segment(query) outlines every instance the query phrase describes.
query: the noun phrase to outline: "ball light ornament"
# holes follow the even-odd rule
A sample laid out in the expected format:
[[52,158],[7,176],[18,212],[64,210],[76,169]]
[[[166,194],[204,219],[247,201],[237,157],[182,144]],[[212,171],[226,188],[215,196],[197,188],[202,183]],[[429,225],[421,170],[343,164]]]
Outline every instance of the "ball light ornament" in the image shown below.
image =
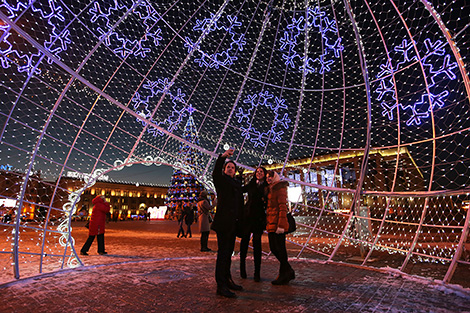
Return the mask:
[[[0,206],[4,217],[1,253],[6,255],[0,267],[19,278],[24,268],[36,265],[38,273],[82,265],[71,234],[72,220],[87,189],[94,195],[95,181],[135,165],[170,165],[194,176],[209,189],[214,189],[211,176],[216,156],[231,147],[236,147],[232,159],[249,174],[260,165],[279,172],[299,194],[290,205],[299,225],[296,232],[287,236],[290,242],[301,247],[298,254],[348,262],[347,255],[360,255],[365,266],[370,259],[393,258],[393,266],[404,271],[410,262],[442,263],[446,270],[440,279],[449,283],[457,266],[469,266],[462,254],[469,221],[470,152],[467,148],[470,125],[469,97],[470,83],[465,63],[469,47],[467,32],[469,4],[445,4],[423,0],[407,3],[396,1],[222,1],[171,1],[157,4],[151,1],[4,1],[0,4],[1,75],[0,144]],[[181,151],[181,146],[200,152],[197,162]],[[193,131],[186,137],[184,130],[189,123]]]

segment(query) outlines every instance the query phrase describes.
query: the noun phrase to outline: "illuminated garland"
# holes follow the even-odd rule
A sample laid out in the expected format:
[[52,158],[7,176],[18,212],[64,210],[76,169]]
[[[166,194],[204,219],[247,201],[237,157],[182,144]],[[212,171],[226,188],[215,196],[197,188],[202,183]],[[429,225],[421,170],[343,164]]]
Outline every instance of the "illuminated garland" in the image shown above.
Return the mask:
[[[170,89],[174,84],[167,78],[162,78],[155,81],[149,81],[143,85],[143,90],[140,92],[136,92],[134,97],[132,99],[134,111],[144,118],[149,120],[159,126],[166,129],[170,132],[173,132],[181,122],[183,118],[188,115],[184,112],[186,111],[191,113],[195,110],[192,105],[185,102],[185,98],[186,94],[182,92],[180,88],[176,89],[176,93],[172,93]],[[160,94],[164,94],[169,97],[172,103],[172,112],[164,121],[158,121],[152,118],[151,99]],[[147,132],[155,136],[159,135],[162,136],[165,134],[153,126],[147,127]],[[139,119],[135,119],[145,126],[146,122]]]
[[[430,93],[419,94],[419,99],[415,99],[405,103],[398,103],[400,109],[409,112],[406,116],[410,116],[406,122],[407,127],[413,124],[417,126],[421,124],[422,120],[430,117],[430,113],[438,108],[442,108],[445,104],[445,100],[450,93],[439,84],[447,80],[452,80],[456,79],[456,74],[452,71],[458,66],[456,62],[450,62],[451,55],[445,53],[444,45],[442,41],[438,40],[434,43],[428,38],[424,40],[425,51],[424,56],[421,61],[424,67]],[[397,110],[395,87],[393,76],[401,67],[418,61],[417,56],[413,55],[414,47],[413,42],[403,39],[401,44],[393,48],[394,54],[402,58],[396,61],[395,68],[392,63],[393,59],[379,66],[381,70],[377,75],[378,81],[375,90],[377,94],[376,99],[381,102],[382,112],[382,116],[386,116],[390,120],[394,120],[394,114]],[[437,81],[439,75],[442,81]]]
[[[287,112],[288,107],[285,104],[285,100],[280,98],[276,97],[268,91],[264,91],[257,94],[247,95],[240,106],[238,106],[238,110],[236,114],[237,121],[241,128],[243,137],[250,140],[254,145],[254,147],[265,146],[265,142],[268,137],[273,143],[281,140],[284,133],[283,128],[288,130],[291,120]],[[274,115],[272,125],[270,130],[266,132],[260,132],[254,127],[250,118],[253,115],[254,111],[259,106],[264,106],[271,110]],[[248,104],[248,108],[244,108],[243,104]],[[275,101],[267,101],[273,99]]]
[[[105,38],[104,42],[115,54],[125,58],[131,54],[137,57],[145,58],[150,51],[159,45],[162,39],[161,35],[161,29],[154,26],[159,19],[158,13],[151,5],[144,1],[138,3],[132,12],[136,19],[141,21],[146,28],[144,36],[137,40],[131,40],[124,35],[120,34],[115,31],[111,31],[112,25],[109,20],[110,16],[114,13],[118,14],[130,10],[125,6],[120,4],[116,1],[95,1],[89,11],[91,16],[90,20],[95,27],[95,34],[101,39]],[[136,3],[132,2],[133,6]]]
[[[307,17],[301,16],[299,18],[293,17],[290,24],[284,32],[284,36],[279,40],[281,44],[279,50],[283,52],[282,57],[285,61],[284,64],[293,68],[297,68],[303,73],[309,74],[314,73],[323,74],[331,70],[330,66],[334,63],[334,59],[329,58],[332,52],[335,58],[339,58],[344,48],[341,44],[341,38],[332,39],[327,36],[328,32],[337,35],[338,30],[335,20],[331,20],[325,16],[327,14],[321,11],[319,7],[313,8],[308,7],[307,10]],[[325,47],[320,56],[313,58],[298,52],[296,49],[298,36],[302,33],[310,31],[314,27],[318,29]]]
[[[381,114],[392,121],[400,110],[408,126],[419,125],[434,111],[444,107],[452,89],[449,82],[456,79],[457,66],[450,54],[446,54],[445,44],[440,40],[433,41],[429,38],[415,44],[405,39],[391,50],[391,59],[380,66],[373,91],[383,110]],[[422,205],[409,205],[407,215],[410,221],[398,220],[391,222],[388,216],[382,215],[385,221],[383,229],[376,235],[380,238],[375,244],[372,237],[358,238],[352,231],[352,222],[344,229],[346,215],[332,213],[327,222],[320,219],[312,230],[320,236],[301,237],[301,229],[293,235],[303,247],[313,247],[333,257],[340,236],[345,233],[345,246],[361,244],[379,251],[407,254],[417,252],[425,255],[416,255],[416,260],[445,263],[451,259],[459,245],[456,241],[465,219],[455,212],[445,213],[432,228],[428,225],[420,231],[416,246],[412,246],[414,233],[408,229],[409,225],[414,226],[425,217],[421,215]],[[116,1],[102,1],[93,1],[87,10],[90,29],[116,56],[124,59],[130,56],[147,58],[162,41],[161,29],[155,26],[161,18],[148,2],[130,1],[129,6],[121,5]],[[331,20],[318,8],[307,8],[306,14],[292,18],[279,41],[284,66],[309,74],[327,74],[344,49],[340,38],[332,39],[328,35],[339,32],[335,20]],[[73,51],[71,32],[66,28],[73,13],[64,9],[61,2],[53,0],[41,1],[4,1],[0,3],[3,12],[15,23],[27,16],[32,18],[31,27],[43,27],[39,30],[29,29],[34,40],[42,40],[41,45],[59,60]],[[254,147],[265,146],[268,139],[274,142],[281,140],[285,130],[292,125],[285,100],[263,89],[243,96],[237,104],[233,116],[242,131],[242,136],[252,142]],[[228,67],[238,60],[237,53],[245,48],[246,42],[244,35],[237,31],[242,25],[236,17],[215,15],[197,22],[192,31],[204,34],[196,42],[185,36],[184,48],[195,55],[194,63],[213,69]],[[152,81],[147,81],[131,101],[131,107],[143,117],[149,120],[154,109],[150,101],[154,96],[163,97],[172,105],[168,117],[158,117],[160,122],[152,120],[156,125],[171,132],[177,129],[184,117],[194,112],[193,106],[185,100],[185,92],[173,86],[172,80],[162,77]],[[44,224],[44,232],[40,233],[41,224],[29,227],[38,232],[39,239],[49,237],[50,226],[57,225],[60,246],[69,247],[75,243],[71,235],[70,219],[80,195],[107,171],[116,170],[138,163],[146,165],[172,164],[186,172],[193,172],[197,170],[168,153],[165,158],[149,156],[130,158],[125,161],[115,160],[113,168],[98,169],[91,174],[84,175],[84,186],[68,195],[67,202],[62,208],[65,216],[53,224]],[[33,41],[15,42],[18,37],[6,23],[0,23],[0,62],[4,69],[13,68],[8,79],[16,85],[21,86],[21,76],[39,74],[46,78],[61,74],[53,72],[55,68],[39,70],[39,63],[46,57],[35,48]],[[410,76],[412,85],[423,89],[421,74],[427,80],[429,90],[415,94],[406,99],[397,94],[393,76],[400,71],[420,65],[424,71],[420,74]],[[116,17],[129,8],[133,8],[131,15],[143,25],[141,37],[135,38],[114,31]],[[319,56],[302,55],[298,46],[310,40],[298,41],[304,34],[309,35],[308,31],[317,31],[324,48]],[[217,35],[217,31],[225,31],[227,45],[218,52],[201,51],[202,41],[206,34]],[[266,133],[254,127],[253,117],[261,107],[273,115],[271,127]],[[336,195],[328,196],[320,209],[313,204],[302,207],[307,217],[316,216],[319,210],[328,210],[328,205]],[[23,84],[22,92],[31,87],[42,98],[48,98],[48,85],[28,85],[27,81]],[[321,175],[328,180],[320,183],[330,186],[330,177],[326,171],[318,173],[311,170],[314,174],[312,182],[317,185],[317,176]],[[266,160],[266,155],[242,146],[244,153]],[[25,250],[17,248],[16,254],[23,254],[23,258],[36,257],[38,253],[30,253],[27,245]],[[19,107],[36,122],[41,122],[41,115],[32,115],[34,111]],[[389,207],[377,202],[373,205],[380,213],[387,214]],[[78,260],[64,253],[68,266],[76,266]],[[220,137],[211,137],[210,132],[200,136],[218,144]],[[32,98],[31,104],[45,110],[49,107]],[[13,141],[8,145],[19,149],[25,142],[17,138],[18,142]],[[18,122],[36,130],[28,120],[18,117]],[[149,132],[156,136],[164,134],[153,128],[148,128]],[[68,81],[61,76],[56,82],[59,87]],[[77,164],[69,162],[73,166],[82,166],[87,158],[83,157]],[[86,92],[92,92],[84,84],[76,84]],[[28,227],[25,222],[17,228],[24,232]],[[209,177],[203,176],[204,182],[213,187]],[[447,201],[442,200],[443,211],[448,209]],[[281,163],[285,161],[271,157],[271,162]],[[300,174],[288,175],[300,181]],[[442,208],[440,204],[431,210],[437,212]],[[451,151],[444,148],[438,151],[443,154]],[[20,188],[26,188],[30,182],[23,182]],[[55,157],[44,157],[56,164]],[[416,54],[415,46],[419,47],[422,53]],[[25,74],[15,77],[15,71]],[[68,128],[65,124],[60,126],[63,131]],[[46,134],[46,129],[38,129],[41,133]],[[318,188],[316,192],[323,193],[324,189]],[[36,200],[25,200],[35,205]],[[14,229],[12,236],[19,238]],[[19,151],[18,158],[22,158],[23,153]],[[68,144],[60,142],[65,149]],[[306,170],[298,165],[297,170]],[[17,206],[17,215],[22,212]],[[360,222],[362,217],[353,217]],[[241,143],[235,141],[231,147]],[[68,121],[72,125],[73,116]],[[83,106],[80,110],[89,110]],[[380,219],[372,218],[376,223]],[[418,60],[418,55],[425,56]],[[188,144],[185,149],[192,149]],[[469,199],[466,194],[462,199]],[[14,98],[13,93],[8,98]]]
[[[7,3],[7,1],[0,2],[0,8],[5,8],[8,12],[8,16],[11,20],[18,16],[20,11],[24,11],[29,8],[35,13],[39,13],[42,19],[46,20],[51,27],[49,39],[44,42],[43,46],[56,57],[60,60],[60,54],[68,49],[68,45],[72,43],[69,30],[64,28],[65,17],[62,14],[63,8],[54,1],[50,0],[46,4],[42,2],[26,1],[19,1],[14,5]],[[6,69],[10,67],[12,63],[16,63],[18,72],[25,72],[29,75],[34,74],[39,74],[42,72],[36,67],[41,60],[43,55],[35,48],[36,53],[25,53],[19,50],[13,49],[13,46],[17,44],[8,41],[10,34],[11,27],[7,24],[0,23],[0,62],[2,67]],[[14,54],[17,60],[11,60]],[[52,63],[52,60],[48,58],[48,63]]]
[[[243,46],[247,43],[243,34],[239,34],[234,30],[242,25],[237,19],[237,17],[227,16],[225,23],[219,21],[219,18],[212,13],[210,18],[206,18],[203,20],[196,19],[196,24],[193,28],[193,31],[199,31],[206,35],[212,32],[222,30],[228,32],[231,37],[230,46],[221,52],[213,53],[210,54],[201,50],[199,45],[189,37],[185,37],[185,46],[188,50],[188,54],[195,50],[201,55],[193,60],[201,67],[204,66],[218,69],[221,65],[226,67],[233,64],[233,62],[237,60],[236,51],[243,51]],[[209,28],[208,26],[212,24]]]

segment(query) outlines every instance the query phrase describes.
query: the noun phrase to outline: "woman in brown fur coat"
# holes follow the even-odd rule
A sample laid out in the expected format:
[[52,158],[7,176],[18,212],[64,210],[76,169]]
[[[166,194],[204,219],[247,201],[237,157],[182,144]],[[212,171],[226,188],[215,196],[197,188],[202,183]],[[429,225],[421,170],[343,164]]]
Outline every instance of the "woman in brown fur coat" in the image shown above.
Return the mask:
[[287,231],[289,227],[287,219],[287,189],[288,183],[284,181],[281,181],[279,175],[274,171],[268,171],[266,179],[269,185],[268,188],[267,219],[267,224],[266,228],[268,235],[270,250],[280,262],[280,268],[278,277],[271,283],[274,285],[283,285],[288,284],[290,280],[295,279],[295,273],[288,261],[288,258],[286,246],[286,238],[285,231]]

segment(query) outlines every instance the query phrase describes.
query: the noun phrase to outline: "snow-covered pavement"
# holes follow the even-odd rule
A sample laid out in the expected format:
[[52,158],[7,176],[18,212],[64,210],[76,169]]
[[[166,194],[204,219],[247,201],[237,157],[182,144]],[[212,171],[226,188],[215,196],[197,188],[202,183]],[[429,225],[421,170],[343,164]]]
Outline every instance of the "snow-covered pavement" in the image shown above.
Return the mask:
[[[128,222],[108,223],[105,238],[108,255],[102,257],[96,253],[96,241],[92,246],[89,256],[81,256],[85,266],[12,281],[0,285],[1,299],[0,312],[188,312],[470,312],[470,290],[455,286],[442,286],[420,278],[406,276],[392,270],[372,270],[357,266],[303,259],[292,259],[291,263],[296,272],[296,279],[286,286],[274,286],[269,282],[277,276],[278,264],[273,257],[263,259],[261,275],[262,281],[257,283],[252,279],[253,265],[252,259],[248,259],[248,279],[239,278],[238,256],[233,256],[232,275],[235,281],[244,287],[236,299],[228,299],[215,295],[216,286],[214,280],[215,252],[200,252],[198,228],[193,226],[193,238],[176,238],[176,221]],[[77,223],[72,231],[79,250],[87,236],[87,230]],[[211,233],[209,247],[216,250],[215,234]],[[263,236],[266,249],[267,236]]]

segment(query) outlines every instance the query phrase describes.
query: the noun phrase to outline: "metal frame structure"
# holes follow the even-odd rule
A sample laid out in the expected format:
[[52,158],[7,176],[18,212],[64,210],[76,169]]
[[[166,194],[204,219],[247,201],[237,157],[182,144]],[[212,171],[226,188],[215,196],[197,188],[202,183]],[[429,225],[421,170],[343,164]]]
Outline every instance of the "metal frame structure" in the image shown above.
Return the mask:
[[[235,162],[248,171],[262,165],[280,164],[280,174],[294,186],[300,186],[303,191],[314,189],[321,201],[304,199],[293,205],[301,231],[289,236],[289,240],[300,247],[299,258],[308,251],[328,260],[335,260],[342,250],[352,247],[361,249],[363,266],[378,252],[403,255],[398,269],[405,272],[409,261],[443,263],[448,267],[443,282],[450,283],[457,266],[470,267],[464,255],[468,237],[470,210],[463,206],[470,192],[468,143],[470,82],[463,56],[468,55],[468,17],[464,16],[465,9],[421,0],[406,6],[395,0],[380,1],[324,0],[298,2],[289,0],[251,1],[174,1],[158,4],[145,0],[113,1],[89,0],[4,1],[0,5],[0,57],[2,94],[0,116],[0,162],[15,170],[5,171],[5,181],[0,186],[0,201],[15,201],[13,221],[0,221],[3,233],[0,255],[5,272],[13,268],[13,276],[19,279],[23,265],[37,267],[37,273],[83,265],[76,252],[71,234],[71,221],[81,194],[101,176],[134,164],[164,164],[193,171],[178,155],[178,145],[182,142],[203,153],[203,165],[195,174],[211,189],[211,171],[216,157],[225,147],[236,147]],[[379,148],[394,150],[411,149],[416,167],[423,172],[424,189],[407,183],[407,169],[399,152],[387,168],[376,167],[390,183],[374,183],[370,151]],[[307,181],[302,175],[328,167],[340,178],[343,166],[342,155],[357,150],[363,153],[354,160],[357,180],[350,186],[334,180]],[[181,124],[190,111],[199,127],[200,145],[188,142],[183,138]],[[87,176],[79,190],[66,190],[60,183],[66,171],[76,171]],[[333,199],[342,195],[352,198],[347,214],[331,208]],[[332,164],[319,166],[313,159],[327,154],[338,156]],[[36,220],[34,211],[37,206],[47,206],[48,212],[44,220]],[[399,220],[389,216],[398,203],[406,208]],[[367,236],[357,235],[361,222],[372,226]],[[11,172],[22,178],[11,188],[6,177]],[[311,159],[305,167],[289,166],[295,159]],[[368,217],[359,213],[364,204],[374,211]],[[28,246],[22,237],[36,243],[35,247]]]

